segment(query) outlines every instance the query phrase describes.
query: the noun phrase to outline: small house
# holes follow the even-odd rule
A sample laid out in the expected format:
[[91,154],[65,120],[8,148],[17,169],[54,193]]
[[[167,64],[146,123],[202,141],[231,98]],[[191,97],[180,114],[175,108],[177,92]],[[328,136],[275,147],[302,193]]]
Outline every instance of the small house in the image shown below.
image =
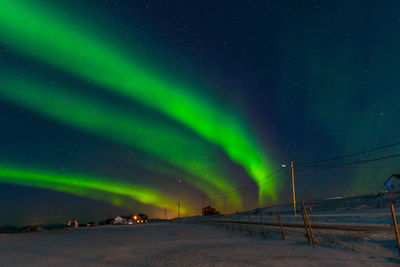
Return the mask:
[[72,219],[69,220],[67,224],[67,227],[76,228],[78,227],[78,223],[77,219],[72,218]]
[[140,213],[138,214],[132,215],[129,221],[129,222],[136,223],[147,223],[148,221],[148,216],[144,214]]
[[[385,182],[384,184],[387,186],[389,191],[396,191],[395,181],[394,178],[399,179],[400,179],[400,174],[394,174],[388,178]],[[399,186],[400,188],[400,183]],[[397,190],[399,190],[398,188]]]
[[118,216],[114,218],[113,224],[116,225],[124,224],[128,224],[128,220],[127,219],[120,216]]
[[211,205],[207,206],[202,209],[202,215],[206,216],[209,215],[218,215],[219,213],[220,212],[216,211],[216,209],[211,207]]

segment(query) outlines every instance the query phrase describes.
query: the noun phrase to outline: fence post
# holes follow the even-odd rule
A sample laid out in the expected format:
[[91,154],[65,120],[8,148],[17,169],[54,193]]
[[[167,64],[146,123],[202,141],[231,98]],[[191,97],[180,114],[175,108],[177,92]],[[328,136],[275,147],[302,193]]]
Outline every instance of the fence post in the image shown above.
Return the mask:
[[313,244],[315,244],[313,232],[309,219],[305,206],[303,200],[302,203],[302,207],[303,207],[306,219],[310,234],[311,238],[312,245]]
[[279,220],[280,224],[281,231],[282,235],[282,238],[285,240],[286,239],[285,236],[283,229],[283,226],[280,214],[280,212],[281,211],[277,210],[277,216]]
[[249,229],[249,234],[252,235],[251,220],[250,214],[248,214]]
[[274,209],[272,206],[271,218],[272,216],[272,223],[274,223],[274,216],[273,218],[274,214]]
[[311,242],[310,237],[308,229],[308,226],[306,221],[305,214],[303,207],[301,209],[304,222],[305,229],[307,238],[309,245]]
[[231,226],[232,230],[231,228],[232,232],[234,232],[234,227],[233,216],[231,216]]
[[305,206],[303,201],[301,201],[303,212],[304,210],[304,213],[306,221],[309,231],[311,239],[311,244],[315,244],[314,237],[311,225],[309,219]]
[[228,231],[228,227],[226,215],[224,214],[225,225],[226,231]]
[[263,233],[264,239],[266,238],[266,234],[264,225],[263,214],[262,213],[260,214],[261,220]]
[[242,232],[242,228],[240,219],[240,215],[238,213],[239,230],[241,234]]
[[397,241],[397,246],[400,254],[400,241],[398,228],[395,212],[394,207],[392,202],[390,202],[392,216],[393,222],[395,229],[395,233]]
[[308,199],[310,208],[310,212],[312,220],[313,231],[315,231],[315,222],[314,221],[312,209],[310,196],[308,196]]

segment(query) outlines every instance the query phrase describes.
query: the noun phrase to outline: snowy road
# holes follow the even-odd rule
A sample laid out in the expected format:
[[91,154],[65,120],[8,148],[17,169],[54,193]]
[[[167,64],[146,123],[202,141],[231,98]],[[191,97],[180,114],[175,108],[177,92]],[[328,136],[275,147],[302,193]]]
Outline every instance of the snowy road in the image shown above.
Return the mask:
[[399,260],[395,249],[389,249],[383,244],[349,240],[348,244],[334,244],[309,246],[304,241],[282,240],[265,240],[260,237],[252,237],[248,235],[221,231],[211,227],[195,225],[157,224],[121,226],[109,226],[90,228],[70,229],[37,233],[0,235],[0,266],[26,265],[33,266],[161,266],[169,265],[182,266],[298,266],[398,266]]

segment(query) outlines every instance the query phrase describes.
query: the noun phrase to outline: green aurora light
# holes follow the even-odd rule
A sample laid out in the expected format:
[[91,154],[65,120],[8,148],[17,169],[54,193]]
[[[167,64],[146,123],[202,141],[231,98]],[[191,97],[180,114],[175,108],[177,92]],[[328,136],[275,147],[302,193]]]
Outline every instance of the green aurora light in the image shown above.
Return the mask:
[[193,89],[164,79],[145,69],[121,51],[121,47],[116,47],[105,41],[111,39],[106,36],[99,38],[94,34],[83,30],[81,25],[73,24],[74,19],[64,21],[47,10],[44,3],[8,0],[0,0],[0,35],[6,44],[16,49],[60,68],[82,78],[91,80],[106,89],[141,102],[167,115],[190,128],[210,142],[222,148],[232,160],[243,166],[259,187],[260,193],[260,200],[266,197],[276,198],[274,183],[263,184],[262,180],[268,173],[270,169],[266,156],[240,121],[227,111],[193,93]]
[[172,198],[164,194],[153,189],[149,189],[137,186],[113,179],[108,179],[104,177],[100,178],[82,175],[62,174],[56,174],[52,172],[29,169],[18,168],[0,163],[0,182],[48,189],[65,192],[90,198],[105,200],[114,205],[120,206],[123,200],[119,196],[127,197],[142,203],[168,209],[175,212],[176,204]]
[[[0,96],[5,99],[24,108],[58,120],[68,125],[81,128],[87,131],[125,145],[134,146],[163,160],[179,167],[196,176],[198,179],[187,178],[189,182],[208,194],[214,194],[228,190],[234,190],[235,188],[231,181],[207,165],[201,160],[211,153],[205,146],[189,136],[184,134],[162,121],[155,122],[143,117],[143,113],[139,115],[132,113],[128,115],[110,108],[95,99],[82,97],[67,90],[58,89],[46,89],[44,85],[37,81],[13,78],[13,74],[7,73],[8,80],[0,82]],[[241,198],[236,194],[227,197],[227,203],[239,209],[242,204]],[[223,199],[218,199],[217,204],[221,207]],[[172,149],[174,144],[179,149]]]

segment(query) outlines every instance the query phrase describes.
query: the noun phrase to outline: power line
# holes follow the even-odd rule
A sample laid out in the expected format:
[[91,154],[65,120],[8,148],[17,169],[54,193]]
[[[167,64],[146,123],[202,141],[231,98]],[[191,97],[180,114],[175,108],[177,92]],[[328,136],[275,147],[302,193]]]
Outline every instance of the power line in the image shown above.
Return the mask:
[[[254,182],[243,185],[239,187],[235,190],[223,192],[218,193],[210,195],[206,194],[206,195],[211,201],[212,199],[227,198],[231,196],[231,195],[248,189],[254,186],[262,185],[266,185],[271,183],[281,177],[277,176],[272,179],[266,180],[284,171],[286,171],[286,168],[281,168],[260,179],[259,182],[262,181],[268,180],[264,183],[254,183]],[[185,205],[193,204],[197,203],[197,201],[192,201],[188,202],[181,202],[181,204],[187,204]]]
[[[342,167],[347,168],[354,168],[361,167],[359,165],[367,163],[372,162],[390,159],[400,157],[400,154],[394,154],[381,157],[363,160],[338,163],[327,164],[309,165],[313,163],[320,163],[342,159],[356,156],[377,151],[393,147],[400,145],[400,142],[395,143],[362,151],[321,160],[317,160],[305,162],[297,163],[295,167],[299,167],[299,170],[320,170],[336,168]],[[210,195],[207,194],[207,197],[211,199],[218,198],[226,198],[233,194],[246,190],[254,186],[257,186],[269,184],[281,177],[277,177],[270,179],[265,183],[259,183],[272,177],[288,169],[285,168],[280,168],[263,178],[258,181],[258,183],[254,183],[254,182],[243,185],[232,191],[222,192]],[[376,168],[386,168],[386,166],[376,166]],[[185,204],[195,203],[193,202],[187,202]],[[396,165],[391,167],[397,167]]]
[[354,165],[362,164],[371,162],[378,161],[395,158],[400,157],[400,154],[391,154],[393,155],[389,155],[381,157],[363,160],[347,162],[334,164],[313,165],[309,165],[303,166],[305,165],[298,166],[296,167],[303,168],[334,168],[343,166]]
[[297,169],[299,171],[306,171],[311,170],[309,171],[323,170],[327,170],[339,168],[354,169],[362,168],[363,169],[381,169],[396,168],[400,168],[400,164],[382,165],[377,165],[367,166],[360,164],[357,164],[353,165],[346,165],[340,166],[338,165],[330,167],[320,168],[305,166],[304,167],[302,166]]
[[[253,186],[262,185],[266,185],[262,183],[249,183],[239,187],[235,190],[230,191],[226,192],[223,192],[212,195],[207,195],[210,197],[219,197],[224,195],[228,195],[234,193],[238,193],[243,190]],[[266,180],[271,177],[276,175],[281,172],[285,171],[287,169],[281,168],[277,170],[263,178],[257,181],[260,182]],[[269,179],[268,182],[270,181]]]
[[357,156],[363,154],[369,153],[385,149],[393,147],[400,145],[400,142],[396,142],[398,143],[395,143],[383,146],[354,153],[348,154],[343,155],[331,158],[321,160],[317,160],[306,162],[302,162],[295,165],[297,166],[301,166],[310,164],[315,163],[319,163],[331,161]]

